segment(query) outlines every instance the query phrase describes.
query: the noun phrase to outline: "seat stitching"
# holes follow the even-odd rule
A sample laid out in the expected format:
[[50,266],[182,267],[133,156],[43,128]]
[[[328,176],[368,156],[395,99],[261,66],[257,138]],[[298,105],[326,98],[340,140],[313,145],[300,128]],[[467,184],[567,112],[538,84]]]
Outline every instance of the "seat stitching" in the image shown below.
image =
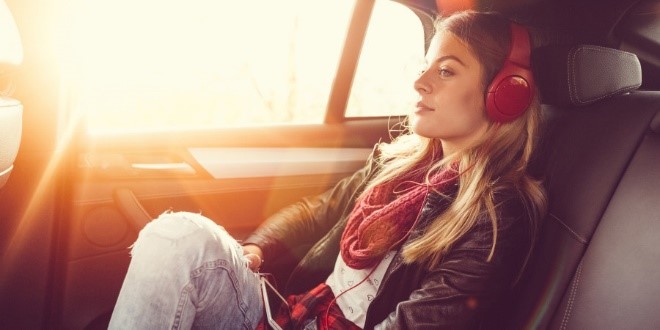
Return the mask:
[[564,330],[567,329],[568,320],[570,319],[571,314],[577,293],[579,283],[581,275],[582,270],[583,262],[581,261],[577,269],[576,273],[571,290],[570,294],[567,308],[561,324],[560,329]]
[[611,92],[598,97],[596,97],[582,101],[583,100],[578,100],[578,101],[581,105],[585,105],[591,103],[604,99],[617,94],[621,92],[627,92],[635,90],[641,85],[637,84],[636,85],[624,86],[618,89]]
[[577,94],[576,89],[577,89],[576,85],[575,76],[576,76],[574,64],[574,58],[577,54],[577,50],[569,52],[568,57],[567,74],[568,78],[569,92],[569,97],[572,103],[577,103],[574,93]]
[[569,227],[566,223],[561,220],[555,215],[551,213],[549,213],[550,216],[567,230],[568,230],[570,234],[580,242],[580,243],[585,244],[587,243],[587,239],[583,237]]

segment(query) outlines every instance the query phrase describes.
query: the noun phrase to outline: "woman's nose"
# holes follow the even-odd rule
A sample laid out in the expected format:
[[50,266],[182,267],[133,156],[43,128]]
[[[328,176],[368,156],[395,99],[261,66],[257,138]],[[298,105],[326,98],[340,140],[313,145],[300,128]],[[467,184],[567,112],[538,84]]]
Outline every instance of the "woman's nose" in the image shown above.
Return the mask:
[[427,72],[422,71],[418,78],[415,80],[414,85],[414,89],[420,94],[425,94],[430,93],[430,87],[426,81],[425,80],[425,73]]

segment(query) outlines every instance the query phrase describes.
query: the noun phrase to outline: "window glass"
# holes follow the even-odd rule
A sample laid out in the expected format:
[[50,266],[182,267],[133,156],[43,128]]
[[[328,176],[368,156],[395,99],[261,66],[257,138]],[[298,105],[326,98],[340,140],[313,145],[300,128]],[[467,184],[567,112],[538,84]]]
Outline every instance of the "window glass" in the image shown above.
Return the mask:
[[396,2],[385,0],[377,0],[375,5],[358,65],[346,111],[346,117],[371,117],[401,115],[408,114],[414,106],[417,96],[412,85],[424,63],[424,32],[420,19],[408,8]]
[[293,123],[322,122],[329,94],[355,0],[259,0],[253,1],[199,0],[72,0],[65,13],[61,59],[68,108],[85,115],[90,132],[125,130],[151,130]]

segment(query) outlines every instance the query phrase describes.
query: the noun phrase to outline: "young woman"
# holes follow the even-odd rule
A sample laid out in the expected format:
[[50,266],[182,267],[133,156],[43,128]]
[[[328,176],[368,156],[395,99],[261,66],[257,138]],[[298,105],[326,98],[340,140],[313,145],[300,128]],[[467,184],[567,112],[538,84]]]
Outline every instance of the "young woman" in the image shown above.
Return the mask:
[[540,184],[527,174],[526,169],[533,150],[539,122],[539,108],[529,67],[529,38],[525,29],[496,14],[466,11],[439,20],[426,57],[427,68],[413,84],[420,97],[415,110],[409,117],[409,130],[390,143],[377,145],[366,166],[322,195],[306,199],[281,211],[265,221],[241,246],[218,225],[197,213],[167,213],[145,226],[132,250],[132,259],[109,328],[252,328],[266,326],[257,270],[287,256],[298,255],[302,246],[308,246],[282,289],[290,305],[281,309],[275,319],[285,328],[452,328],[488,327],[496,303],[506,295],[527,262],[539,218],[545,213],[545,195]]

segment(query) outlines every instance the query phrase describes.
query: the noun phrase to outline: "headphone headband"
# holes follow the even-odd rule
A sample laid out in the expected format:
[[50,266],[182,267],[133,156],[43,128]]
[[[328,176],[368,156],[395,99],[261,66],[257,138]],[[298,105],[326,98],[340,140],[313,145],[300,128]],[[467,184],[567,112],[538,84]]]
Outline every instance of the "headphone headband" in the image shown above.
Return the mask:
[[514,63],[526,68],[530,68],[531,47],[528,33],[526,29],[522,26],[516,23],[511,22],[511,39],[510,52],[507,60]]

